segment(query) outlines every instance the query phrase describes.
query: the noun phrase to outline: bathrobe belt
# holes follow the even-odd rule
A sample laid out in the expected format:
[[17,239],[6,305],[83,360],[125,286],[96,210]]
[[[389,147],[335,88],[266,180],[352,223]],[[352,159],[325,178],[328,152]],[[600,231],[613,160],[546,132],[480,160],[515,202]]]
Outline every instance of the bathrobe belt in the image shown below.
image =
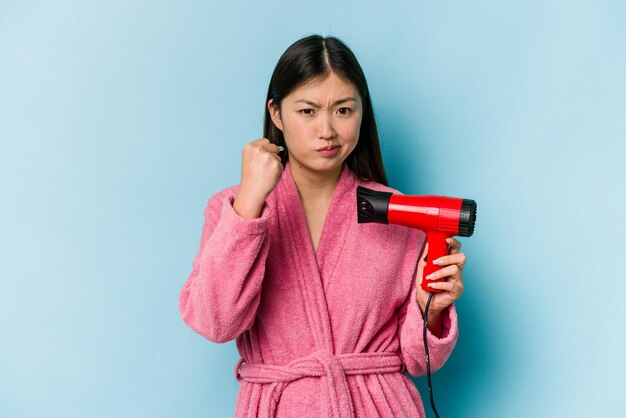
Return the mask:
[[329,404],[333,418],[354,418],[353,405],[346,379],[346,375],[359,375],[377,373],[401,372],[406,369],[398,353],[381,352],[367,353],[351,353],[334,355],[325,350],[321,350],[292,361],[286,365],[281,366],[257,363],[248,363],[242,358],[235,368],[235,377],[240,381],[261,384],[270,384],[269,390],[264,390],[259,409],[259,417],[264,418],[274,417],[277,404],[284,388],[289,383],[304,377],[320,377],[326,389],[326,397]]

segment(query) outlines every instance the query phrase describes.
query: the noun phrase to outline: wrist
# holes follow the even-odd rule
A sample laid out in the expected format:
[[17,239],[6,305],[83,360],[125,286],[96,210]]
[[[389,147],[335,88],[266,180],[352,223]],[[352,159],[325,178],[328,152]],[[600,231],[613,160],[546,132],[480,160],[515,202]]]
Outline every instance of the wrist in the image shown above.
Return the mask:
[[245,218],[257,218],[260,216],[265,200],[261,200],[257,198],[251,198],[242,193],[238,193],[233,203],[233,208],[238,215]]
[[428,319],[429,321],[434,320],[436,320],[442,316],[442,311],[440,310],[433,309],[432,305],[431,307],[429,307],[428,315]]
[[[427,320],[428,324],[428,328],[432,334],[438,337],[440,336],[443,328],[444,311],[448,308],[447,306],[442,309],[435,307],[432,303],[429,307]],[[416,301],[423,319],[424,317],[426,301],[423,306],[418,297]]]
[[427,320],[428,324],[428,328],[434,336],[440,338],[442,334],[443,326],[443,316],[441,310],[432,310],[432,308],[429,308],[428,316]]

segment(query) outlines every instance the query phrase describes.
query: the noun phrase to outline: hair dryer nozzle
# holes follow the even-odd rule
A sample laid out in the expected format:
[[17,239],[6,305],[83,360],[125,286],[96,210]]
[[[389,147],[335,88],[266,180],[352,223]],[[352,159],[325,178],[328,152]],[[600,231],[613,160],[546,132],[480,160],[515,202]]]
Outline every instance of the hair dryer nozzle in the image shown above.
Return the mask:
[[465,237],[469,237],[473,234],[475,226],[476,217],[477,209],[477,205],[475,201],[470,199],[463,199],[463,200],[459,217],[459,236]]
[[357,186],[357,197],[358,223],[365,223],[374,222],[387,224],[388,220],[387,216],[389,201],[392,193],[376,191],[361,186]]

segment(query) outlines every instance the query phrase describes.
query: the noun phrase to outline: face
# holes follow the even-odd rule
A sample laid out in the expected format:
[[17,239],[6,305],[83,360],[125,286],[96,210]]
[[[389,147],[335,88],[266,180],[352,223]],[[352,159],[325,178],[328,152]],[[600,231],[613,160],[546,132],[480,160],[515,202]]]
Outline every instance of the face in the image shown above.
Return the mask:
[[279,109],[274,106],[271,99],[268,103],[268,109],[274,123],[283,133],[292,167],[296,164],[298,169],[306,170],[312,174],[327,174],[340,172],[343,163],[357,145],[362,117],[362,101],[357,89],[352,83],[342,81],[338,76],[331,72],[329,76],[322,80],[316,79],[296,89],[283,99]]

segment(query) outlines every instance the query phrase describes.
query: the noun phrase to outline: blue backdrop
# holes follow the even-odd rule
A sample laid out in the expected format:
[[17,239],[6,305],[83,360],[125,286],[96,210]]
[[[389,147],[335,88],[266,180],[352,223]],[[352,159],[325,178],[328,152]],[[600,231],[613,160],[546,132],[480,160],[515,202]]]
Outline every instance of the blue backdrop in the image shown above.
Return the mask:
[[[313,2],[89,1],[0,1],[0,398],[1,418],[231,417],[238,387],[232,372],[238,357],[234,342],[216,345],[191,331],[178,316],[178,296],[198,247],[205,203],[213,192],[238,182],[242,145],[261,136],[265,93],[273,67],[286,46],[311,33],[339,36],[354,50],[367,76],[380,129],[385,162],[392,186],[411,194],[441,194],[476,199],[479,217],[474,237],[462,240],[468,259],[465,294],[458,303],[461,337],[447,365],[433,376],[437,404],[442,417],[626,417],[623,399],[625,290],[626,68],[626,7],[624,1],[410,1],[385,4],[379,1]],[[425,379],[415,380],[425,400]]]

